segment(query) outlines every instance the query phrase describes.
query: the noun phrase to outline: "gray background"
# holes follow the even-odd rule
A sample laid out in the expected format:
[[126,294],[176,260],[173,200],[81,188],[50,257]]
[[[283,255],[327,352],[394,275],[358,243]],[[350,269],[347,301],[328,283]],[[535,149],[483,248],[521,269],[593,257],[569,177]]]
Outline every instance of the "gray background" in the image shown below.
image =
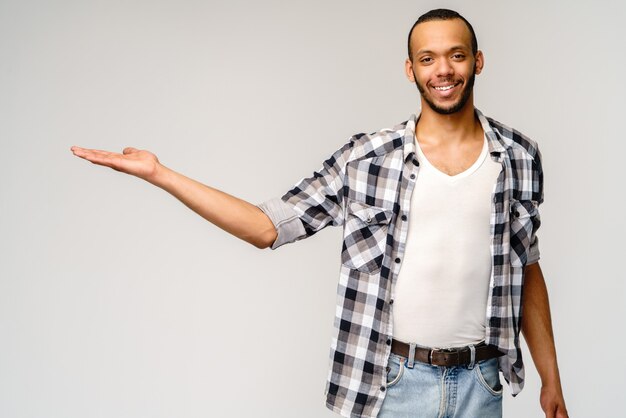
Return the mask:
[[[391,127],[418,110],[418,92],[403,75],[408,28],[421,13],[439,6],[455,8],[473,23],[486,58],[485,71],[476,80],[476,105],[486,114],[515,127],[538,142],[544,158],[546,202],[542,205],[541,264],[548,284],[560,370],[571,417],[626,416],[613,406],[622,399],[625,289],[623,273],[624,207],[623,144],[625,8],[623,2],[375,1],[12,1],[0,0],[0,417],[331,417],[323,403],[339,264],[340,230],[330,228],[310,239],[273,251],[256,249],[206,223],[164,192],[138,180],[76,159],[68,150],[72,144],[118,151],[129,145],[154,151],[163,163],[201,181],[256,203],[281,194],[315,169],[352,134]],[[540,417],[539,379],[526,346],[527,386],[515,399],[505,387],[504,409],[506,417]]]

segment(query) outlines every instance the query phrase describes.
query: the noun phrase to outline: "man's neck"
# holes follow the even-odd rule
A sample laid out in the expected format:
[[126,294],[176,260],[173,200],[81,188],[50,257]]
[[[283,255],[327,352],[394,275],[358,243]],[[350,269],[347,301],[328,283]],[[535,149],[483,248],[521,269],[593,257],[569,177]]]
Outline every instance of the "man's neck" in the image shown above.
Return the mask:
[[416,128],[416,136],[421,142],[426,142],[435,146],[450,146],[459,145],[465,141],[470,141],[479,135],[482,136],[482,128],[479,122],[475,115],[473,103],[470,99],[463,108],[457,112],[447,115],[438,113],[431,109],[429,105],[422,100],[422,110]]

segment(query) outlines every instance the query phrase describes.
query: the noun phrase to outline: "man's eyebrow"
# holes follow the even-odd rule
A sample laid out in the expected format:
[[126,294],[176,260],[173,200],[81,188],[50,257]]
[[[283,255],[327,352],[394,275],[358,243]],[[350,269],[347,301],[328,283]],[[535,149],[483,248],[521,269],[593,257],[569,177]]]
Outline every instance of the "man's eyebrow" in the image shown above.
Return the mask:
[[[467,46],[460,44],[461,45],[456,45],[449,48],[447,52],[458,50],[468,51],[468,50]],[[418,50],[415,54],[415,55],[426,54],[434,54],[434,52],[430,50],[424,49],[420,50]]]

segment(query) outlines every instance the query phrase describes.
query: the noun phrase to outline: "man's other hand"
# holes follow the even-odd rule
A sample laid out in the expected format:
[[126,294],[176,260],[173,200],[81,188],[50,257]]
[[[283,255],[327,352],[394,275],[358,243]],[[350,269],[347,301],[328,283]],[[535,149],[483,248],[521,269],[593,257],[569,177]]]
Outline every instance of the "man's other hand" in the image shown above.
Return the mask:
[[564,399],[560,385],[556,386],[543,386],[540,395],[540,403],[541,407],[545,413],[545,418],[569,418],[565,405]]
[[150,181],[155,175],[160,165],[157,156],[150,152],[145,150],[138,150],[129,146],[123,150],[122,154],[100,150],[82,148],[74,145],[71,149],[74,155],[89,161],[95,164],[109,167],[115,170],[136,176],[145,180]]

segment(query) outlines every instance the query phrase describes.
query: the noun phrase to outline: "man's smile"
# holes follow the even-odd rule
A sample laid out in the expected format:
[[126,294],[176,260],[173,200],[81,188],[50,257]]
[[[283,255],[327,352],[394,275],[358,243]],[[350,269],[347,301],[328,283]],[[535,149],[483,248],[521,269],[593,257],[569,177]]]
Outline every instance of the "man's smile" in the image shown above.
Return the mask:
[[447,90],[455,86],[453,85],[449,85],[445,86],[435,86],[435,89],[440,90]]
[[460,85],[461,83],[462,82],[457,82],[455,83],[448,83],[436,86],[434,85],[431,87],[437,92],[437,96],[444,97],[448,97],[452,95],[456,89],[456,87]]

